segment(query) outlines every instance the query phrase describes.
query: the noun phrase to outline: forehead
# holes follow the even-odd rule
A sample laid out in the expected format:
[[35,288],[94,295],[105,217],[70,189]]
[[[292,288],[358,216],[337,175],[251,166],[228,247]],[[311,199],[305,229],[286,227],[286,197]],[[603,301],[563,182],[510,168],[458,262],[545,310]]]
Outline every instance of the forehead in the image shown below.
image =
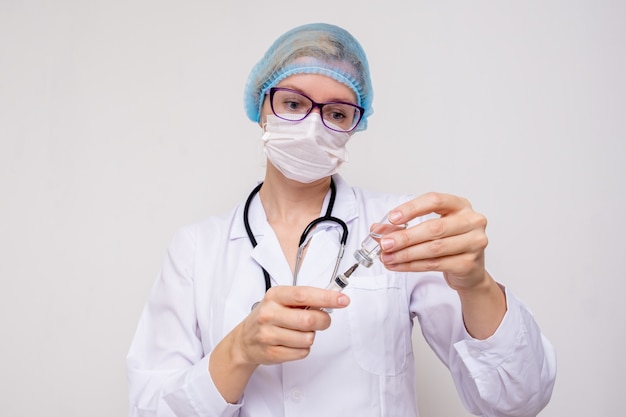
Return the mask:
[[328,76],[320,74],[294,74],[280,81],[276,86],[293,89],[301,92],[317,102],[338,101],[357,103],[357,97],[354,91],[346,85]]

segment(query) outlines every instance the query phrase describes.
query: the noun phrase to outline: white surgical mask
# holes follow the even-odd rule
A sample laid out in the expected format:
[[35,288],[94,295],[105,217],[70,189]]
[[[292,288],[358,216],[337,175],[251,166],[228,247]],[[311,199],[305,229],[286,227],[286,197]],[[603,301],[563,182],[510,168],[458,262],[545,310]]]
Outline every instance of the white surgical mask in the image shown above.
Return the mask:
[[309,183],[336,173],[343,162],[347,161],[347,151],[345,147],[350,137],[350,133],[333,131],[324,126],[318,113],[311,113],[304,120],[296,122],[284,120],[272,115],[267,116],[264,133],[261,138],[264,144],[264,151],[269,161],[287,178],[303,183]]

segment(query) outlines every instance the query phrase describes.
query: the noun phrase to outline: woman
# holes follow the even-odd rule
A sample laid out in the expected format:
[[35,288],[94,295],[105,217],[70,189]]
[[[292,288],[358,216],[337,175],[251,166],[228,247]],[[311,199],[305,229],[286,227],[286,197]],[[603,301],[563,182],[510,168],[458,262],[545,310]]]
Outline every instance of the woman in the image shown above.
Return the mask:
[[[484,268],[486,218],[475,212],[464,198],[434,192],[417,197],[372,193],[348,185],[336,172],[345,158],[345,145],[354,132],[365,129],[371,111],[372,93],[367,60],[359,43],[346,31],[333,25],[314,24],[298,27],[279,37],[252,71],[245,90],[246,112],[260,127],[268,162],[264,182],[230,213],[182,229],[173,240],[160,275],[142,315],[128,357],[131,416],[417,416],[414,363],[411,342],[413,319],[417,317],[425,338],[451,372],[464,405],[475,414],[493,416],[536,416],[549,400],[555,376],[555,353],[522,303],[509,291],[495,281]],[[410,226],[382,237],[380,261],[357,268],[343,292],[325,290],[330,278],[356,263],[352,256],[373,225],[389,211],[390,222]],[[342,220],[347,228],[346,254],[337,267],[334,260],[343,234]],[[320,216],[306,237],[301,237],[303,230]],[[300,245],[304,249],[300,260],[296,262]]]

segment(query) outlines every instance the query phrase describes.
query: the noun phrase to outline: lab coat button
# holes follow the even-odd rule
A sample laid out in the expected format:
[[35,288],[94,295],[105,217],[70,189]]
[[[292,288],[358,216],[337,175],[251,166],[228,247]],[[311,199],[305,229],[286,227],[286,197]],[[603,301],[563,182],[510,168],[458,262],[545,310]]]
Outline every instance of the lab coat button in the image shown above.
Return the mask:
[[470,348],[469,351],[470,356],[474,358],[476,358],[480,356],[481,354],[480,350],[475,348]]
[[302,399],[303,395],[302,391],[295,389],[297,390],[293,390],[291,396],[294,401],[299,401]]

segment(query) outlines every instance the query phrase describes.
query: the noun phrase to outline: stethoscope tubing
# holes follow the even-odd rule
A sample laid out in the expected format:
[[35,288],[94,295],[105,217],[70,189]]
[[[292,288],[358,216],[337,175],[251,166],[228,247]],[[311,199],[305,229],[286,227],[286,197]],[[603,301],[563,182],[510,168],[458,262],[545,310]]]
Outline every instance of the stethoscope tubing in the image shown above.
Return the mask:
[[[306,240],[308,235],[313,228],[320,223],[325,222],[333,222],[339,225],[342,229],[342,233],[340,243],[340,247],[333,273],[330,279],[332,280],[337,273],[341,259],[342,259],[349,232],[346,223],[341,219],[332,216],[332,212],[336,197],[336,187],[331,176],[330,190],[331,194],[325,215],[314,220],[307,225],[303,231],[300,238],[297,257],[294,272],[294,286],[297,281],[297,276],[299,269],[303,251],[306,244]],[[264,183],[260,183],[252,190],[247,199],[244,208],[243,218],[245,229],[253,248],[257,246],[257,242],[250,226],[249,219],[249,208],[254,197],[260,190]],[[265,289],[266,293],[271,287],[271,279],[269,274],[266,269],[262,267],[263,275],[264,273]]]

